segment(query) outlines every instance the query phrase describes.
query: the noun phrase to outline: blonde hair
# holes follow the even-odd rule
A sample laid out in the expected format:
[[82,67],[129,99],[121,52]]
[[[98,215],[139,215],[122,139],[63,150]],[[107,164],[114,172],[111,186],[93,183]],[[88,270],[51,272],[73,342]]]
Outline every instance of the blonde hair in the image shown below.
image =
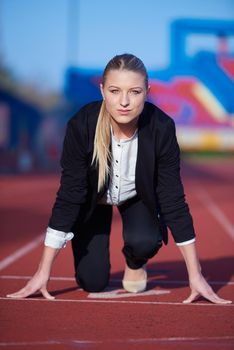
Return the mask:
[[[94,141],[94,149],[93,153],[92,164],[95,162],[98,169],[98,192],[103,187],[109,174],[110,170],[111,154],[110,145],[111,141],[110,120],[110,115],[106,108],[105,101],[103,100],[99,114],[96,129]],[[142,74],[145,78],[145,82],[146,90],[148,87],[148,77],[146,69],[142,61],[137,57],[131,54],[124,54],[120,55],[116,55],[109,61],[104,70],[102,80],[103,86],[105,83],[107,75],[110,70],[127,70],[135,72]]]
[[92,163],[96,161],[96,166],[98,166],[98,192],[105,183],[107,177],[109,173],[109,164],[111,160],[110,143],[110,116],[106,109],[105,103],[103,100],[101,107],[98,118],[95,135],[94,142],[94,147]]

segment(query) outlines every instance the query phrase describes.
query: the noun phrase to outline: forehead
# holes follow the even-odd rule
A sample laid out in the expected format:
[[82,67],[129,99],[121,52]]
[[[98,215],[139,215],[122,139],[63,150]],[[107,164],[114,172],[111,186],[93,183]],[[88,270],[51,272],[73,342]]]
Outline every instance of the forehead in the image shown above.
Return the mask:
[[105,78],[105,85],[108,86],[112,85],[120,87],[137,87],[137,86],[141,87],[145,87],[145,77],[140,73],[127,70],[110,70],[107,74]]

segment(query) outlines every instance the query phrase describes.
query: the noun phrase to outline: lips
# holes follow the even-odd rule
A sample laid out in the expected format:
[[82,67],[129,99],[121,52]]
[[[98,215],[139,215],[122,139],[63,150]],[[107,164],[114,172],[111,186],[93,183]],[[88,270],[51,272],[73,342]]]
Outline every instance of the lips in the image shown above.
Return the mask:
[[132,110],[125,110],[127,109],[123,110],[120,110],[120,109],[117,111],[121,114],[127,114]]

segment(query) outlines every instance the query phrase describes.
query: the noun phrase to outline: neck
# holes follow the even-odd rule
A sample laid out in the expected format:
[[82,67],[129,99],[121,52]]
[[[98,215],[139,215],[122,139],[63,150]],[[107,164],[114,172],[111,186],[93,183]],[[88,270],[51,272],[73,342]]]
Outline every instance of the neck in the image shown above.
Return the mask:
[[120,124],[116,123],[116,121],[111,118],[111,124],[114,136],[118,139],[126,139],[131,138],[134,134],[137,128],[138,124],[138,119],[133,121],[133,122],[126,124]]

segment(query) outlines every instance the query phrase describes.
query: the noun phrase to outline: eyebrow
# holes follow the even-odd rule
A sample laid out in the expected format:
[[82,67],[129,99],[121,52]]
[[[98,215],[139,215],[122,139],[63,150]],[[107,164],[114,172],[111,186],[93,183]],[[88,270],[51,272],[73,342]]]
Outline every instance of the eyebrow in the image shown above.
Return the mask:
[[[141,89],[142,91],[142,87],[136,86],[137,87],[132,87],[129,89]],[[110,88],[118,88],[119,90],[119,87],[114,85],[110,85],[110,86],[107,87]]]

